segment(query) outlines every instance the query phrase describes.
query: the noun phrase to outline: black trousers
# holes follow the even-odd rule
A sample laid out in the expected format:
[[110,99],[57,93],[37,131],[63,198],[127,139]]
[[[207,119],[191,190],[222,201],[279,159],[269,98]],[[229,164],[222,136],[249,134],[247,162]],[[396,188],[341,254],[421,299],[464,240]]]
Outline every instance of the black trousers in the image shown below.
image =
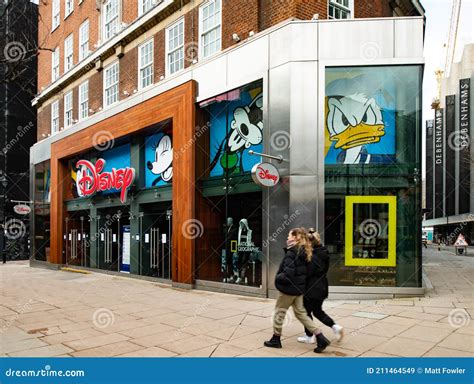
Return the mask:
[[[311,299],[304,296],[303,303],[309,317],[313,320],[313,315],[322,323],[327,326],[331,327],[335,324],[334,320],[325,313],[322,308],[323,302],[324,300],[315,299]],[[307,336],[312,336],[311,332],[305,328],[305,332]]]

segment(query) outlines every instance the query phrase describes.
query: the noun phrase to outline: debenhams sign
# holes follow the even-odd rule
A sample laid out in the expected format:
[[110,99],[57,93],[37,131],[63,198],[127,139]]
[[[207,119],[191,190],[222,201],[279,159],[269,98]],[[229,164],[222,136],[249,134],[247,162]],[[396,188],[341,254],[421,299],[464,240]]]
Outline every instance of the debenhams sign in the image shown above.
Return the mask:
[[443,151],[444,145],[443,119],[443,109],[437,109],[435,115],[435,122],[434,145],[434,149],[435,165],[443,165],[444,161]]

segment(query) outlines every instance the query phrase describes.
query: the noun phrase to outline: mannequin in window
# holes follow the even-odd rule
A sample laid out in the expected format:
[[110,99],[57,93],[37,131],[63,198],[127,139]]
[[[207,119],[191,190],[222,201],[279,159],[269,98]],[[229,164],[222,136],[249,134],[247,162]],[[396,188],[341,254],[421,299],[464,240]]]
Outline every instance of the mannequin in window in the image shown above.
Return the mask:
[[228,217],[224,226],[225,249],[222,250],[221,257],[221,272],[223,276],[223,282],[227,282],[230,274],[228,270],[228,267],[231,263],[233,251],[232,250],[232,241],[237,241],[237,229],[234,225],[232,217]]
[[232,258],[233,270],[233,274],[232,281],[236,283],[240,283],[244,280],[250,253],[249,251],[242,251],[238,249],[241,247],[249,247],[253,245],[252,240],[252,231],[249,226],[247,219],[240,219],[237,240],[237,252],[234,253]]

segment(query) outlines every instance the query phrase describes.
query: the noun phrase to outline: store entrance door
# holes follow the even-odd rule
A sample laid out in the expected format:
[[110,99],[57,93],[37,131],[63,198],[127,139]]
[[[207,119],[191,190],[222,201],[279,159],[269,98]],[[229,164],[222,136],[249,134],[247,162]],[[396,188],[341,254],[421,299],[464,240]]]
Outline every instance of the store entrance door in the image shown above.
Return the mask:
[[171,268],[172,248],[171,241],[172,217],[171,202],[166,203],[150,204],[141,205],[139,222],[140,228],[140,267],[139,272],[141,275],[171,280]]
[[130,272],[130,229],[129,214],[124,214],[121,210],[107,209],[99,211],[98,220],[98,268],[112,271],[123,272]]
[[65,233],[63,237],[65,244],[64,248],[66,265],[81,266],[88,267],[90,264],[89,256],[90,256],[88,244],[89,232],[90,225],[88,211],[78,211],[70,214],[65,220]]

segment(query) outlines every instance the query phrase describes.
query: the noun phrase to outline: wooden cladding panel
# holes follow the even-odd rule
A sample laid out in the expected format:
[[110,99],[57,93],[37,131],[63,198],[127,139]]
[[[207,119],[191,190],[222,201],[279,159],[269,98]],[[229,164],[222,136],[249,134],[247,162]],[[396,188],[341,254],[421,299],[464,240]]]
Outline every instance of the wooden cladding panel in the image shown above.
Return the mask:
[[194,133],[196,84],[193,80],[177,87],[61,140],[52,144],[51,153],[51,249],[49,262],[59,264],[64,263],[63,252],[64,221],[66,214],[64,202],[66,188],[70,187],[70,176],[68,172],[66,159],[92,149],[94,144],[93,139],[96,134],[102,136],[100,132],[105,131],[109,137],[115,140],[125,136],[134,134],[146,127],[168,119],[172,119],[173,129],[173,150],[175,155],[173,162],[173,231],[172,280],[181,283],[192,284],[194,280],[193,276],[194,266],[194,241],[193,236],[184,236],[187,225],[194,223],[195,197],[195,166]]

